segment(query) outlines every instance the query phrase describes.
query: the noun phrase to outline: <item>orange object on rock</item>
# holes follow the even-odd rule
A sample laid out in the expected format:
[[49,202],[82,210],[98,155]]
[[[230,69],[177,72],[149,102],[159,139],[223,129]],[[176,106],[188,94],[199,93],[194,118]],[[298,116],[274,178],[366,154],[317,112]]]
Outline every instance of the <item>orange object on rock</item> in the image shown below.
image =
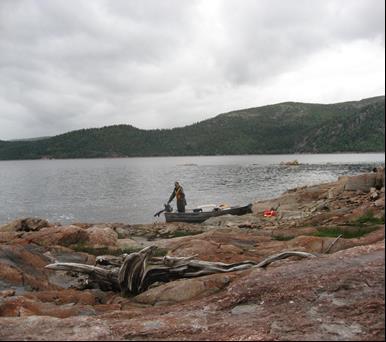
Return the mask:
[[276,216],[276,211],[272,209],[270,210],[264,210],[263,216],[266,217],[271,217]]

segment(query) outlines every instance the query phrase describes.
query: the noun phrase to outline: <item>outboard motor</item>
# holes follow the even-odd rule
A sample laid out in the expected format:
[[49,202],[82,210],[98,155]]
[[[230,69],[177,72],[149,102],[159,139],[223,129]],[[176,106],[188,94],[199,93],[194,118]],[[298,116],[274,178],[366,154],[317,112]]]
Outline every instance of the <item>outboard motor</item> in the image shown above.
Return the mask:
[[173,210],[173,208],[169,205],[171,204],[164,204],[165,210],[165,212],[172,212]]

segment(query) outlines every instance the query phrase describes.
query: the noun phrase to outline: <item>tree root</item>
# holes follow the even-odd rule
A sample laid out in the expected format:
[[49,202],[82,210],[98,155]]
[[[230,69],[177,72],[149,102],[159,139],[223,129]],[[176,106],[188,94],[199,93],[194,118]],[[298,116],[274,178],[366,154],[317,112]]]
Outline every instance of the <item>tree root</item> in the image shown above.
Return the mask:
[[157,248],[154,246],[149,246],[140,251],[119,257],[113,257],[105,256],[97,258],[97,263],[105,267],[73,263],[53,263],[44,267],[48,269],[60,271],[68,271],[87,274],[92,282],[98,284],[100,288],[106,288],[121,292],[124,295],[136,295],[145,291],[153,284],[159,282],[167,282],[183,278],[190,278],[219,273],[231,272],[249,269],[256,267],[265,267],[275,261],[294,256],[305,258],[315,257],[315,255],[309,253],[294,251],[287,251],[273,255],[258,263],[248,260],[242,262],[230,264],[218,262],[211,262],[194,259],[194,256],[188,257],[173,257],[169,256],[161,257],[151,257],[152,252]]

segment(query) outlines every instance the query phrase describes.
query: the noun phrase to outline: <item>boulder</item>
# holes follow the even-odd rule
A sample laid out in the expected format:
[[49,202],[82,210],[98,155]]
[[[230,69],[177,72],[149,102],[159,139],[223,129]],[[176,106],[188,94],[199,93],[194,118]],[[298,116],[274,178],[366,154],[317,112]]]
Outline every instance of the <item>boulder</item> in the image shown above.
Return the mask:
[[71,285],[72,277],[65,272],[54,272],[44,269],[46,265],[55,261],[64,262],[74,262],[90,264],[95,264],[95,257],[84,253],[78,253],[68,248],[57,246],[47,250],[47,247],[30,244],[12,244],[8,245],[0,245],[0,291],[10,289],[17,289],[18,294],[33,290],[42,291],[64,289]]
[[385,197],[380,197],[382,198],[377,199],[374,203],[375,206],[379,208],[384,208],[385,206]]
[[112,228],[108,227],[91,226],[90,228],[82,228],[77,225],[69,225],[67,226],[56,226],[42,229],[38,231],[25,233],[21,238],[24,242],[33,243],[44,246],[54,246],[56,245],[81,249],[82,247],[89,248],[106,248],[117,249],[117,233]]
[[20,238],[23,234],[22,232],[8,231],[4,231],[0,230],[0,243],[9,243],[13,240]]
[[287,242],[288,250],[292,250],[301,251],[312,253],[323,253],[326,248],[325,245],[326,245],[325,240],[324,238],[313,236],[299,236]]
[[34,231],[38,231],[43,228],[52,226],[53,225],[49,224],[47,220],[36,218],[25,218],[23,219],[17,219],[7,224],[0,226],[0,231],[4,232],[5,231],[22,231],[27,232]]
[[215,293],[221,290],[228,285],[235,276],[230,274],[215,274],[211,275],[190,279],[183,279],[171,282],[151,289],[135,297],[134,300],[139,303],[154,305],[162,305],[160,304],[168,305],[186,301],[195,298],[195,299]]
[[45,250],[41,247],[34,245],[0,245],[0,291],[4,286],[4,289],[16,287],[19,291],[32,290],[56,289],[55,285],[49,283],[47,270],[43,267],[48,264],[49,260],[43,254]]
[[4,290],[1,290],[0,293],[0,298],[10,297],[15,295],[16,291],[15,289],[8,289]]
[[371,188],[370,193],[370,199],[374,201],[378,199],[380,197],[380,193],[375,189],[377,188]]
[[100,227],[97,226],[86,229],[87,238],[85,241],[86,245],[94,248],[109,247],[117,247],[118,234],[110,227]]
[[68,246],[79,243],[88,239],[88,235],[85,229],[72,225],[67,226],[62,226],[57,227],[43,228],[37,232],[30,232],[23,235],[23,239],[30,243],[35,243],[39,245],[48,246],[56,246],[54,245]]
[[375,173],[365,173],[367,174],[363,174],[355,176],[348,177],[344,189],[347,191],[358,191],[369,192],[372,187],[376,187],[377,179],[377,174]]

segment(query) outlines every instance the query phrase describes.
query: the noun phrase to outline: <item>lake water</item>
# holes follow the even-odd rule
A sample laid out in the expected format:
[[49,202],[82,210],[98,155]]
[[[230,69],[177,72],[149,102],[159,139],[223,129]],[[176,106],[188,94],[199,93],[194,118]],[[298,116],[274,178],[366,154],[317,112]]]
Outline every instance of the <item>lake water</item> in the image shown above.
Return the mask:
[[[321,154],[275,155],[221,156],[99,159],[0,161],[0,225],[16,218],[33,217],[45,218],[52,222],[70,223],[77,222],[96,223],[100,222],[147,223],[164,220],[162,216],[158,219],[153,217],[154,213],[162,209],[173,189],[175,180],[179,181],[184,188],[189,208],[201,205],[226,203],[232,205],[244,205],[257,200],[273,198],[294,187],[334,181],[341,175],[353,175],[369,171],[375,166],[384,164],[385,153],[367,153],[365,154]],[[287,167],[279,163],[298,159],[302,165]],[[176,207],[175,201],[171,204]]]

